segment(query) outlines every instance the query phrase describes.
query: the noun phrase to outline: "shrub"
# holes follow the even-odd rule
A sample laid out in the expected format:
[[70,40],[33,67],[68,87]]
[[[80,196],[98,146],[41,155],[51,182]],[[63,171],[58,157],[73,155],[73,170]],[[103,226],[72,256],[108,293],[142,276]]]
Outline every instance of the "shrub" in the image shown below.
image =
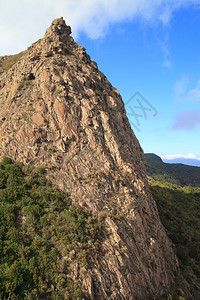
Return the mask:
[[4,157],[1,163],[1,164],[5,166],[6,165],[12,164],[13,163],[11,158],[7,157],[5,157],[5,159]]
[[[63,299],[63,295],[69,299],[82,299],[84,296],[78,284],[68,278],[67,267],[74,260],[88,268],[90,265],[90,254],[92,250],[94,254],[94,245],[101,233],[101,226],[96,219],[92,219],[79,207],[72,205],[68,195],[60,191],[49,183],[45,177],[45,169],[41,167],[36,169],[23,166],[24,165],[14,163],[8,158],[4,158],[1,164],[4,168],[0,170],[0,278],[0,294],[2,299],[8,299],[10,295],[15,299]],[[73,250],[75,252],[74,256],[68,254]]]

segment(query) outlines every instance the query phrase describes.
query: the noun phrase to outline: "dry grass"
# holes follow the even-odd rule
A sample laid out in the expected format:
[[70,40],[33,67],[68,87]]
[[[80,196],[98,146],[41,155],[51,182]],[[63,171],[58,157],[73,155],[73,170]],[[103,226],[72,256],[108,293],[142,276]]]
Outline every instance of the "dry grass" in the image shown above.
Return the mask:
[[21,57],[25,54],[25,51],[23,51],[15,55],[5,56],[0,58],[0,68],[3,70],[1,71],[6,71],[10,69],[13,65],[19,61]]

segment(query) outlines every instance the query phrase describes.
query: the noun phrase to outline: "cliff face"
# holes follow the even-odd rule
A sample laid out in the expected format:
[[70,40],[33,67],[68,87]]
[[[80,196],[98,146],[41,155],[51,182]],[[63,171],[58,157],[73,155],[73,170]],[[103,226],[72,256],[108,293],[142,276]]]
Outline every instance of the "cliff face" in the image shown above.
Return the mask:
[[86,271],[81,265],[75,264],[70,266],[72,279],[80,281],[82,287],[89,299],[147,299],[149,295],[160,295],[173,285],[178,266],[171,242],[167,238],[165,231],[160,221],[155,203],[149,191],[147,184],[143,152],[129,124],[120,94],[108,81],[104,75],[99,71],[96,63],[91,61],[84,48],[76,44],[70,35],[71,31],[62,18],[53,21],[51,27],[47,29],[44,38],[36,42],[19,56],[13,66],[7,70],[3,65],[9,57],[0,59],[0,158],[6,156],[25,163],[45,166],[50,180],[60,188],[68,192],[73,202],[78,204],[92,215],[102,215],[105,223],[105,230],[98,250],[98,254],[94,257],[91,252],[92,268]]

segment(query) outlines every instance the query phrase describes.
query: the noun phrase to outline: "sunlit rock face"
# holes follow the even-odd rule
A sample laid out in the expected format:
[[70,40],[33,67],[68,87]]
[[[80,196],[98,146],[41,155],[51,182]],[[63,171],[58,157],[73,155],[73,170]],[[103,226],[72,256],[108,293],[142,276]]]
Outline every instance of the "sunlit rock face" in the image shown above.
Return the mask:
[[[83,290],[89,299],[148,299],[149,295],[161,295],[174,284],[176,274],[178,270],[178,264],[171,244],[160,221],[155,203],[149,191],[147,183],[143,152],[129,124],[121,97],[117,89],[112,86],[103,73],[99,71],[96,63],[92,61],[83,47],[76,44],[71,36],[71,28],[66,25],[64,20],[60,18],[53,21],[51,27],[47,29],[44,38],[33,44],[17,58],[15,64],[7,70],[0,67],[0,158],[8,156],[15,160],[28,164],[44,166],[47,171],[48,178],[61,189],[68,192],[73,202],[79,205],[92,216],[98,215],[104,224],[104,232],[98,245],[98,250],[95,258],[91,252],[92,264],[88,270],[78,263],[69,266],[72,279],[80,282]],[[0,61],[5,63],[5,56]]]

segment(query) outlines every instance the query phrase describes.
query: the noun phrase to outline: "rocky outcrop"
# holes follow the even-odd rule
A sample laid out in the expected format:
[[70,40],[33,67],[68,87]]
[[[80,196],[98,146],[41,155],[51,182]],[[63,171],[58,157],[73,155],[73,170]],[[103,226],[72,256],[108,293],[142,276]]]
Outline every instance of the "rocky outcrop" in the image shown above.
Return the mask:
[[173,285],[178,271],[178,264],[171,244],[160,221],[155,203],[149,191],[147,183],[143,152],[129,124],[120,94],[108,81],[104,74],[99,71],[96,63],[92,61],[84,48],[76,44],[71,36],[71,28],[66,25],[64,20],[60,18],[53,21],[51,27],[47,29],[44,38],[38,41],[28,48],[12,67],[8,70],[3,70],[0,79],[0,157],[7,156],[25,163],[45,166],[49,179],[61,189],[68,192],[73,202],[78,204],[91,215],[100,215],[104,221],[104,234],[95,255],[91,254],[92,268],[87,270],[77,263],[70,266],[72,279],[79,281],[86,295],[91,299],[148,299],[148,295],[160,295]]

